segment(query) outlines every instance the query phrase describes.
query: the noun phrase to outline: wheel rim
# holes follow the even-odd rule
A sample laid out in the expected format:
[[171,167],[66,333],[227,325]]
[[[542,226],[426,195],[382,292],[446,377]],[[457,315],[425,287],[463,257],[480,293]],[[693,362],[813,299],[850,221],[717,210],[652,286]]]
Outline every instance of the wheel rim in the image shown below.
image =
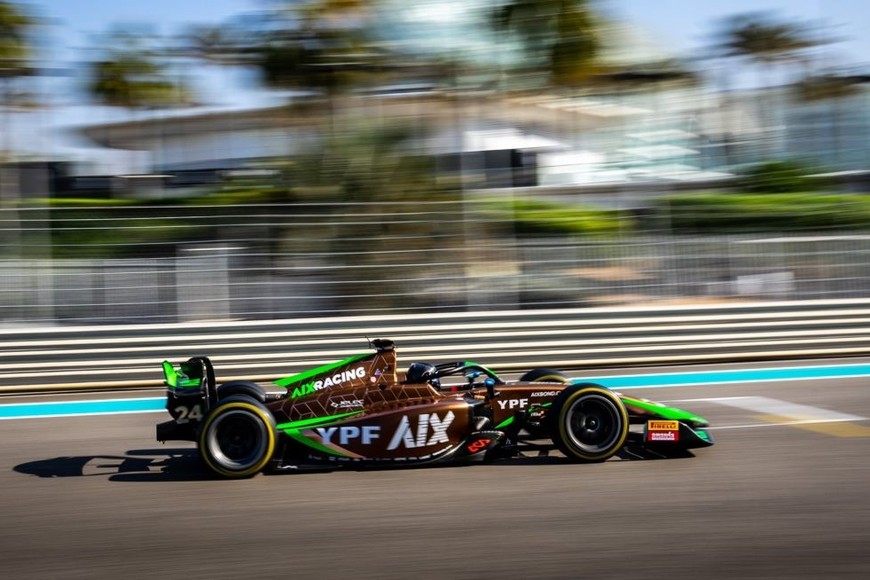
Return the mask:
[[611,450],[614,444],[618,442],[622,434],[623,420],[617,407],[607,397],[597,394],[588,394],[580,398],[571,405],[565,416],[565,423],[568,427],[568,435],[573,445],[585,453],[594,454],[602,453]]
[[267,425],[256,415],[246,410],[240,409],[232,409],[215,418],[210,427],[206,440],[208,451],[215,461],[225,468],[233,471],[244,470],[256,464],[262,458],[268,447],[268,440]]

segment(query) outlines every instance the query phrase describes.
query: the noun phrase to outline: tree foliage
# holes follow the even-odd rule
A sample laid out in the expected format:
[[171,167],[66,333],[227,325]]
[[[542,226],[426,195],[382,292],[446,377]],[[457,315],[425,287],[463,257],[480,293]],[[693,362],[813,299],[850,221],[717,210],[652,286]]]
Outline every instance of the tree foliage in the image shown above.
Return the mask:
[[509,223],[518,234],[549,235],[602,236],[611,236],[633,230],[635,226],[634,220],[624,211],[602,209],[573,202],[568,203],[528,198],[498,198],[486,201],[485,206],[505,223]]
[[[34,102],[30,94],[16,86],[16,80],[33,75],[32,56],[33,52],[30,36],[37,22],[22,5],[9,2],[0,2],[0,108],[7,112],[14,106],[32,106]],[[11,133],[7,125],[0,129],[0,160],[5,160],[11,149]],[[3,190],[8,188],[8,184],[0,183],[0,198],[7,194]]]
[[799,99],[806,102],[813,102],[848,98],[861,92],[860,84],[867,81],[866,77],[832,74],[825,74],[807,77],[795,85],[794,92]]
[[721,56],[746,58],[759,64],[773,64],[800,59],[805,51],[827,41],[823,38],[816,35],[804,24],[781,21],[769,13],[749,13],[732,16],[724,20],[718,33],[716,48]]
[[359,81],[359,77],[377,70],[380,66],[369,36],[370,13],[368,9],[370,3],[362,0],[284,0],[271,3],[268,9],[259,14],[237,19],[222,27],[193,29],[188,41],[209,60],[217,63],[252,66],[259,70],[266,85],[274,88],[304,90],[328,94],[333,94]]
[[0,77],[12,77],[24,75],[30,67],[31,46],[28,36],[32,28],[35,24],[35,20],[28,14],[22,6],[9,2],[0,2]]
[[519,43],[526,58],[524,70],[534,69],[548,76],[547,83],[557,86],[576,86],[595,72],[594,66],[600,47],[596,20],[585,0],[508,0],[495,8],[490,14],[490,24],[497,33]]
[[819,182],[808,177],[813,171],[805,164],[792,160],[773,160],[754,165],[744,170],[740,176],[739,183],[742,191],[748,193],[792,193],[812,190]]
[[865,196],[844,194],[790,193],[739,194],[729,193],[673,194],[657,202],[656,215],[675,233],[705,234],[761,232],[771,233],[792,232],[845,231],[870,229],[870,201]]
[[154,40],[142,34],[115,29],[102,39],[103,45],[101,58],[90,64],[90,77],[88,89],[101,103],[111,106],[133,109],[138,108],[161,108],[191,104],[192,100],[189,92],[178,79],[173,79],[164,60],[166,56],[154,44]]

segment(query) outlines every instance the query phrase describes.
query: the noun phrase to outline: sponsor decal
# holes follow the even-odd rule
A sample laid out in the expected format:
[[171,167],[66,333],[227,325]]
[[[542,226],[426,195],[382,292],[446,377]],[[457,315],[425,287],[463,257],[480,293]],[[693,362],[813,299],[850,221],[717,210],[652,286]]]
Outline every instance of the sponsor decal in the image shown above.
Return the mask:
[[399,426],[393,435],[387,449],[394,450],[400,447],[410,449],[435,445],[441,443],[450,443],[446,432],[455,417],[453,412],[449,411],[442,419],[437,413],[423,414],[416,417],[417,425],[413,425],[412,418],[406,415],[401,418]]
[[364,405],[363,401],[358,399],[353,399],[355,400],[332,401],[329,403],[330,407],[339,409],[343,409],[361,407]]
[[670,431],[679,430],[679,422],[670,420],[651,420],[647,422],[647,426],[649,431]]
[[492,441],[491,439],[478,439],[468,445],[467,450],[471,453],[476,453],[486,448]]
[[677,431],[666,432],[660,431],[656,431],[654,432],[649,432],[647,440],[650,441],[660,441],[675,442],[679,440],[679,432]]
[[203,418],[203,411],[200,404],[190,407],[183,405],[176,407],[172,413],[175,417],[176,424],[185,424],[194,421],[201,421]]
[[290,396],[293,398],[306,395],[322,389],[341,384],[347,381],[364,378],[366,374],[365,367],[358,367],[356,368],[347,370],[333,375],[324,379],[310,382],[295,388]]
[[679,439],[679,422],[671,420],[649,420],[647,423],[647,435],[646,440],[652,442],[677,442]]
[[499,405],[502,410],[507,409],[513,409],[517,408],[522,409],[529,405],[528,399],[510,399],[508,400],[499,400],[497,401]]
[[379,432],[381,427],[376,425],[367,425],[361,427],[353,426],[319,427],[315,429],[316,433],[320,436],[321,440],[324,445],[336,444],[345,445],[355,441],[359,441],[364,445],[368,445],[379,438]]
[[531,395],[532,398],[539,397],[549,397],[558,395],[559,391],[540,391],[536,392],[533,392]]

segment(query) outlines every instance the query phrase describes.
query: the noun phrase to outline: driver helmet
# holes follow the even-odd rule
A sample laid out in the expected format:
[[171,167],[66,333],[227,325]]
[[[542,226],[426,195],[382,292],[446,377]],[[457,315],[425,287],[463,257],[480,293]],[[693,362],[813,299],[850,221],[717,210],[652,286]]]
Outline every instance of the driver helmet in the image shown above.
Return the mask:
[[440,381],[437,376],[437,370],[436,366],[430,363],[422,362],[415,362],[410,365],[406,375],[406,382],[412,384],[418,384],[427,382],[435,388],[440,388]]

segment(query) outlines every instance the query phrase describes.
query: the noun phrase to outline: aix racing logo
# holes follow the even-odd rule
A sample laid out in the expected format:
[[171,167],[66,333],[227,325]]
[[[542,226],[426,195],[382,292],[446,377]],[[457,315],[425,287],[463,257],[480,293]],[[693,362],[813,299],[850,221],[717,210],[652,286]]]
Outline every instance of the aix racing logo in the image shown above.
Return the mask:
[[295,388],[291,394],[291,398],[307,395],[316,391],[326,388],[341,384],[347,381],[364,378],[366,374],[365,368],[361,367],[347,370],[333,375],[324,379],[306,383]]

